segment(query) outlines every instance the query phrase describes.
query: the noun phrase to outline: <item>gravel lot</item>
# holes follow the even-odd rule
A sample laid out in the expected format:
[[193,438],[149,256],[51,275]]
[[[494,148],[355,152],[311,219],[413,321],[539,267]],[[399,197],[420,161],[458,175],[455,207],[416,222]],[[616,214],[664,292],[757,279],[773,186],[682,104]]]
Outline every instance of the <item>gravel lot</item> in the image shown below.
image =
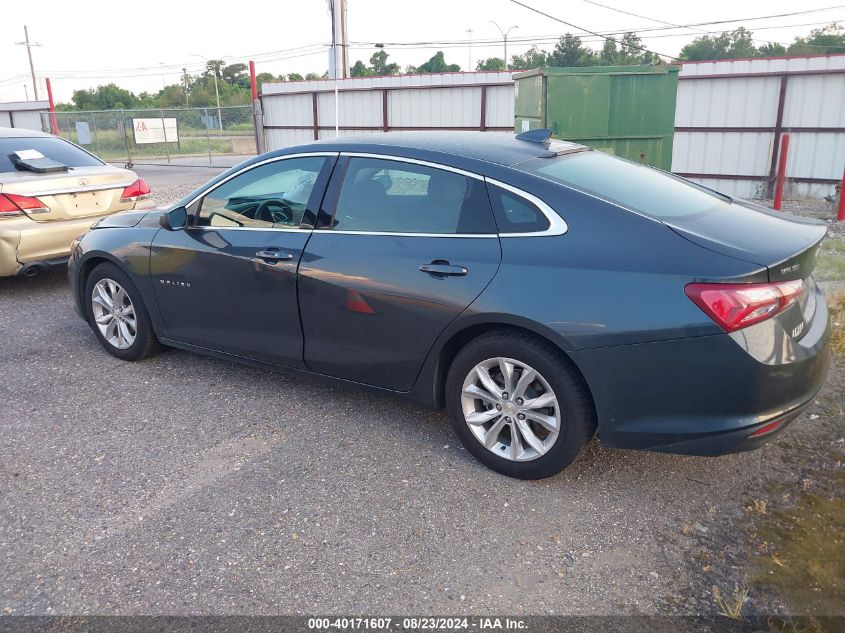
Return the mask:
[[[63,269],[32,279],[0,279],[0,376],[0,609],[13,614],[454,613],[549,614],[718,613],[710,589],[732,591],[742,570],[727,564],[703,572],[692,561],[708,532],[726,533],[749,499],[762,497],[771,481],[800,481],[801,474],[781,457],[797,442],[811,446],[822,425],[831,423],[829,391],[772,445],[758,451],[712,459],[604,449],[595,440],[579,461],[560,476],[536,483],[511,480],[485,469],[460,448],[444,414],[394,400],[170,350],[141,363],[123,363],[102,351],[86,324],[74,314]],[[172,183],[156,189],[159,199],[186,194],[190,183]]]

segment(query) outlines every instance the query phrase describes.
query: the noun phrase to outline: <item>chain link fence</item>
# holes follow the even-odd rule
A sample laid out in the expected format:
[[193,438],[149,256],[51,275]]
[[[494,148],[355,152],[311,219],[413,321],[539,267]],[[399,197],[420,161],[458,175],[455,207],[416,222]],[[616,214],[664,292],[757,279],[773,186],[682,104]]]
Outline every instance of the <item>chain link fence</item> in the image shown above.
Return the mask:
[[[55,113],[59,135],[87,149],[107,162],[123,163],[127,165],[142,164],[189,166],[228,166],[238,162],[238,158],[256,155],[256,141],[252,106],[223,107],[89,111],[61,111]],[[42,113],[42,128],[50,131],[49,113]]]

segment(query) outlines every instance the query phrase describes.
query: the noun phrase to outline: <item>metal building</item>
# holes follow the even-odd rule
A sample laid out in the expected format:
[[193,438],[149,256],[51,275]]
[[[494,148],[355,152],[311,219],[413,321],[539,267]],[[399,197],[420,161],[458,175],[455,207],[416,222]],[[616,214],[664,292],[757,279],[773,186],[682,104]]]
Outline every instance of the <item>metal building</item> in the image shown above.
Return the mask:
[[[353,78],[340,81],[337,94],[339,116],[338,133],[343,135],[400,130],[475,130],[512,133],[514,117],[513,83],[510,72],[488,72],[452,73]],[[335,91],[332,79],[294,82],[268,83],[262,85],[263,124],[267,150],[335,136]]]
[[679,76],[672,171],[729,194],[745,198],[765,196],[775,178],[781,134],[791,132],[786,173],[791,195],[819,198],[832,193],[836,184],[841,181],[845,164],[845,54],[685,63]]
[[21,102],[12,102],[0,103],[0,127],[10,127],[37,130],[42,130],[42,126],[41,113],[49,112],[49,105],[48,101],[25,101]]

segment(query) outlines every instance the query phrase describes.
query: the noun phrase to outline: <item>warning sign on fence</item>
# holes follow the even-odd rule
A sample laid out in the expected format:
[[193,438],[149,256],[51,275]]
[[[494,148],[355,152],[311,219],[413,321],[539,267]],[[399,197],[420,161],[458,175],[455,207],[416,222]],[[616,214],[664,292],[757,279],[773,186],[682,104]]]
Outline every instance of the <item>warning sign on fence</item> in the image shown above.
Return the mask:
[[146,144],[168,142],[178,142],[177,118],[132,118],[134,137],[136,144]]

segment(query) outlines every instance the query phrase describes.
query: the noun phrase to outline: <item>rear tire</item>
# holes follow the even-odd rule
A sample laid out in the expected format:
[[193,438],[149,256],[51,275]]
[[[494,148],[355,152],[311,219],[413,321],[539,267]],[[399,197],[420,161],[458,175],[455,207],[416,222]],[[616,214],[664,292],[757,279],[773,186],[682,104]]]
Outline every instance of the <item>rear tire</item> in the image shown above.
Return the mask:
[[128,275],[112,263],[102,263],[95,267],[86,279],[84,294],[84,302],[86,317],[95,335],[105,350],[117,358],[128,361],[136,361],[151,356],[159,350],[159,344],[151,325],[148,312],[139,291]]
[[512,330],[499,330],[482,335],[468,343],[457,355],[448,372],[446,383],[446,405],[453,428],[468,451],[489,468],[508,476],[523,479],[540,479],[557,474],[574,461],[595,432],[595,420],[591,400],[583,380],[565,356],[551,344],[529,334]]

